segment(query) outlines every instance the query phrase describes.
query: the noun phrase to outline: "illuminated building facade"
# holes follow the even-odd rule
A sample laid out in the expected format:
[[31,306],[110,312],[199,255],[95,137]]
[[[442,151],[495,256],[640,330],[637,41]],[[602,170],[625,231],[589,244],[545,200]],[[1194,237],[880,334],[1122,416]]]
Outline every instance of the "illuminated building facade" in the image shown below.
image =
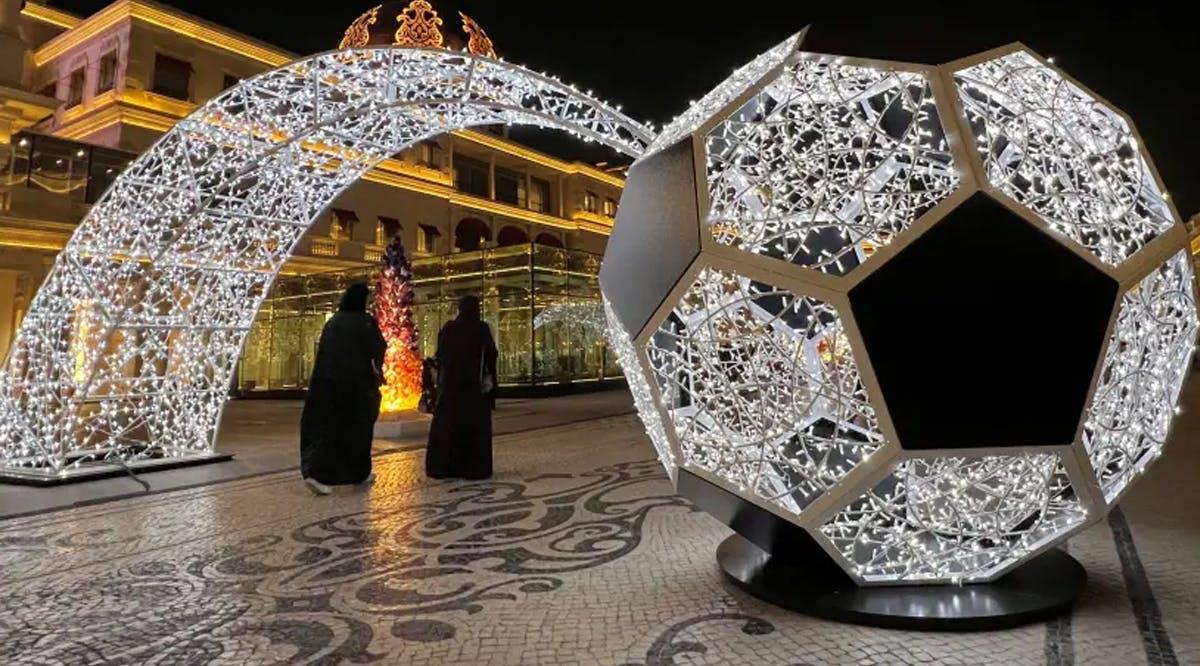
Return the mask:
[[[1,0],[0,27],[16,26],[5,48],[23,50],[26,65],[21,72],[0,73],[0,101],[6,109],[0,135],[0,353],[6,351],[28,305],[59,250],[115,174],[195,108],[237,82],[298,58],[293,54],[168,7],[140,0],[119,0],[85,19],[37,3]],[[529,268],[531,258],[546,257],[546,271],[572,263],[567,257],[598,257],[604,250],[624,181],[619,173],[542,154],[507,139],[502,131],[466,130],[428,140],[386,160],[343,194],[302,240],[284,270],[290,277],[340,272],[363,275],[376,267],[388,240],[399,234],[418,267],[470,266],[474,257],[525,256],[524,282],[546,272]],[[346,31],[346,45],[395,43],[494,52],[491,40],[477,23],[462,15],[437,16],[434,6],[418,1],[386,4],[367,12]],[[293,347],[267,344],[265,357],[254,357],[259,337],[251,336],[237,382],[245,390],[301,388],[308,377],[303,360],[312,352],[306,337],[292,337]],[[512,300],[503,279],[491,277],[475,283],[509,357],[533,358],[532,320],[540,301],[529,294],[522,314],[528,329],[504,338]],[[604,355],[598,336],[553,338],[542,359]],[[429,345],[446,307],[444,290],[419,292],[418,316]],[[562,269],[563,297],[588,302],[598,298],[593,268],[588,289],[570,282],[580,276]],[[544,380],[601,378],[604,364],[581,363],[587,372],[542,372]],[[540,299],[547,308],[561,303],[558,297]],[[532,359],[523,375],[534,382]]]

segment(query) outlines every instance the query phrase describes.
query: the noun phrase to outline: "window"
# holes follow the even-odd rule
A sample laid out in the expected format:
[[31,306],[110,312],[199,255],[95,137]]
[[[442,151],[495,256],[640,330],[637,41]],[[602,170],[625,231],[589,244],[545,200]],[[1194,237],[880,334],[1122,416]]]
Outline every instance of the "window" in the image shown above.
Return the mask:
[[440,233],[435,226],[420,224],[417,230],[417,252],[432,254],[436,252],[436,240]]
[[69,83],[67,106],[70,107],[80,104],[83,100],[84,87],[86,79],[84,69],[80,68],[70,74]]
[[94,203],[108,188],[125,168],[131,160],[130,155],[94,146],[91,150],[92,155],[89,164],[89,175],[85,202]]
[[84,201],[86,197],[88,168],[88,152],[81,144],[45,136],[36,136],[30,152],[29,171],[29,187],[68,196],[73,201]]
[[583,203],[583,210],[589,213],[597,213],[597,206],[598,198],[596,194],[590,191],[586,191],[584,194]]
[[331,209],[332,218],[330,228],[329,237],[333,239],[351,239],[354,225],[358,220],[356,213],[350,210],[338,208]]
[[181,100],[190,100],[190,81],[192,70],[190,63],[159,53],[155,57],[152,92]]
[[564,248],[563,241],[556,236],[547,232],[543,232],[538,235],[535,240],[535,243],[540,245],[559,248]]
[[488,246],[492,239],[492,233],[488,224],[481,219],[469,217],[461,220],[454,226],[454,249],[458,251],[471,252],[480,250]]
[[39,95],[52,98],[57,98],[57,82],[53,81],[46,84],[40,89],[37,91]]
[[617,203],[613,198],[605,198],[603,210],[603,214],[608,217],[616,217]]
[[414,158],[418,164],[431,168],[441,169],[445,163],[444,152],[438,144],[434,141],[427,141],[419,144],[414,148]]
[[500,230],[496,238],[496,245],[499,247],[505,247],[528,244],[529,240],[528,234],[522,229],[514,226],[506,226]]
[[236,85],[241,81],[241,77],[234,75],[226,73],[223,77],[223,82],[222,89],[226,90]]
[[526,206],[526,191],[525,176],[521,173],[497,167],[495,171],[495,200],[522,207]]
[[481,197],[489,197],[490,193],[489,182],[489,166],[482,161],[459,155],[454,156],[455,185],[458,190]]
[[97,92],[105,92],[115,88],[116,75],[118,64],[118,55],[115,50],[108,53],[101,58],[99,66]]
[[550,207],[550,184],[546,181],[535,177],[530,179],[529,205],[529,209],[538,212],[547,212]]
[[396,236],[401,232],[401,225],[398,219],[384,216],[377,216],[378,222],[376,230],[376,245],[386,245]]

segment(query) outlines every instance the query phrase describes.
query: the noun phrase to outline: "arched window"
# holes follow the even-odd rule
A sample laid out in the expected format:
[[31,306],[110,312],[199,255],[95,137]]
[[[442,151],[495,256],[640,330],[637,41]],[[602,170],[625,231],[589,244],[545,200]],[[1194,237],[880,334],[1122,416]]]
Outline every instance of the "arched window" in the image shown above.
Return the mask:
[[538,235],[535,240],[536,244],[552,247],[563,248],[564,245],[561,239],[557,236],[547,232],[543,232]]
[[497,236],[497,245],[501,247],[526,244],[530,241],[527,233],[521,228],[513,226],[506,226],[500,230]]
[[485,242],[490,242],[492,238],[491,231],[486,223],[476,218],[465,218],[457,224],[455,231],[455,248],[461,251],[475,251],[482,248]]

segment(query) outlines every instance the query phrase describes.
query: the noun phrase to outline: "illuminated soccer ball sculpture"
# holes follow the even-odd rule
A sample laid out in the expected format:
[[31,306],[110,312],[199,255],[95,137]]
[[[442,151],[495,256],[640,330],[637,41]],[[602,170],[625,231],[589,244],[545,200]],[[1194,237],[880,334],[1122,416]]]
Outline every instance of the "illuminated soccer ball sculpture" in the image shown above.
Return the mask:
[[757,58],[677,119],[632,167],[601,276],[610,336],[653,444],[677,486],[707,484],[803,529],[860,585],[993,581],[1103,516],[1144,469],[1162,453],[1192,352],[1198,324],[1187,236],[1129,120],[1019,44],[937,68],[800,52],[796,37]]

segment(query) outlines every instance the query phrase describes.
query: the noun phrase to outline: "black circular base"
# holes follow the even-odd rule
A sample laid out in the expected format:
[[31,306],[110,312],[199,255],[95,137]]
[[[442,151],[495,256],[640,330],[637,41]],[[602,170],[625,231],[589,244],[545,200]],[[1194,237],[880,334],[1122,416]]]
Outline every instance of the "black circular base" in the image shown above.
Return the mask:
[[778,606],[825,619],[854,624],[897,629],[936,631],[977,631],[1006,629],[1056,617],[1069,611],[1086,584],[1086,571],[1075,559],[1060,550],[1051,550],[1037,557],[994,582],[964,585],[858,586],[826,557],[774,557],[735,533],[719,545],[716,556],[722,569],[733,582],[754,596]]

